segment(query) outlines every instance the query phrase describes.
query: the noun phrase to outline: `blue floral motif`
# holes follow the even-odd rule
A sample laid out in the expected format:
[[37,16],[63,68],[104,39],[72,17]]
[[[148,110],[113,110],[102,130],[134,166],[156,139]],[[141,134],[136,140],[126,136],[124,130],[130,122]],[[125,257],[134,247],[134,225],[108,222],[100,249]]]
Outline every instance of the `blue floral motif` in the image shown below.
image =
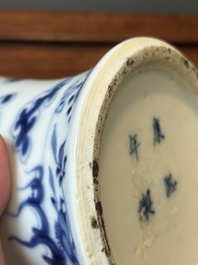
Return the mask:
[[[53,170],[49,166],[49,181],[51,188],[53,192],[53,196],[51,197],[51,201],[53,206],[57,213],[58,217],[54,227],[56,235],[57,242],[59,246],[65,253],[68,258],[72,264],[76,265],[80,265],[79,264],[76,254],[76,251],[72,236],[71,231],[70,225],[66,209],[66,206],[64,197],[64,193],[62,189],[62,181],[65,176],[65,168],[67,160],[67,156],[66,156],[64,151],[65,147],[65,141],[63,142],[57,152],[57,147],[56,138],[57,140],[56,132],[56,128],[55,126],[52,137],[52,143],[51,141],[54,158],[56,162],[56,171],[55,169],[56,178],[54,178]],[[55,190],[54,179],[58,180],[58,182],[61,187],[62,193],[61,197],[57,198],[56,192]]]
[[57,108],[56,107],[56,112],[58,113],[62,111],[66,103],[68,107],[67,109],[67,113],[66,113],[68,118],[68,122],[70,121],[71,117],[71,115],[72,109],[77,99],[86,80],[90,73],[90,71],[89,70],[86,74],[86,78],[83,76],[82,80],[81,78],[76,82],[70,86],[70,89],[66,90],[63,95],[61,99]]
[[[61,82],[51,89],[40,95],[22,109],[17,118],[12,130],[12,134],[14,142],[14,147],[20,158],[27,176],[32,175],[27,185],[19,189],[19,192],[29,191],[29,196],[20,203],[16,213],[8,214],[14,218],[18,218],[23,210],[33,208],[36,215],[39,219],[39,225],[35,224],[32,228],[31,237],[29,240],[24,240],[13,235],[8,238],[17,242],[29,248],[34,248],[39,245],[44,245],[49,249],[50,253],[42,255],[43,261],[51,265],[80,265],[77,256],[76,248],[71,229],[65,196],[65,192],[63,188],[63,180],[65,186],[66,176],[66,168],[67,164],[66,145],[67,137],[60,137],[57,132],[59,132],[59,125],[65,123],[65,126],[68,127],[72,114],[74,105],[77,99],[85,81],[89,75],[89,71],[85,74],[80,76],[73,81],[72,79],[67,79]],[[56,96],[59,90],[57,103],[53,105],[53,119],[52,124],[50,124],[48,137],[50,146],[50,150],[51,156],[50,163],[43,164],[42,161],[31,170],[27,170],[28,166],[27,153],[31,159],[31,150],[34,149],[34,144],[31,144],[34,134],[32,130],[41,116],[41,108],[50,106]],[[51,205],[50,212],[54,212],[53,219],[49,220],[44,204],[46,200]],[[48,181],[51,192],[45,194],[44,186]],[[59,118],[60,112],[63,118],[59,123]]]
[[39,112],[41,108],[45,104],[47,107],[56,95],[59,90],[69,82],[69,78],[64,80],[59,83],[54,87],[38,97],[33,101],[32,101],[23,109],[19,115],[13,128],[13,134],[15,147],[16,151],[20,154],[22,158],[26,158],[28,153],[30,152],[30,138],[29,134],[32,129],[36,123],[37,120],[39,115]]
[[65,140],[60,147],[60,149],[58,153],[58,155],[56,155],[57,151],[57,142],[56,129],[56,125],[55,127],[52,136],[51,144],[52,146],[53,153],[54,159],[56,163],[56,176],[57,176],[59,181],[59,185],[63,184],[62,183],[62,181],[65,175],[65,170],[67,159],[66,155],[64,155],[65,144],[66,142]]
[[41,223],[41,228],[32,227],[32,238],[28,241],[21,240],[21,239],[14,236],[9,237],[10,240],[15,240],[25,246],[31,248],[33,248],[40,244],[44,244],[50,249],[52,254],[52,258],[47,257],[43,254],[43,259],[47,261],[48,264],[58,265],[59,264],[61,265],[66,264],[64,256],[62,252],[55,242],[50,238],[49,233],[49,223],[46,215],[44,210],[43,210],[41,205],[43,201],[44,197],[44,191],[42,183],[43,175],[43,169],[41,165],[33,169],[31,173],[34,172],[34,177],[29,184],[22,188],[21,190],[26,190],[27,188],[31,188],[31,196],[27,198],[24,202],[22,202],[19,206],[18,212],[15,214],[9,214],[14,217],[18,217],[23,209],[27,207],[32,207],[37,213],[40,219]]
[[[30,248],[34,248],[38,245],[46,245],[50,249],[51,253],[51,257],[44,255],[42,256],[47,264],[56,265],[65,265],[70,264],[79,265],[78,258],[77,260],[76,250],[71,231],[69,220],[66,209],[66,205],[62,185],[62,181],[65,176],[65,170],[67,159],[65,152],[65,140],[58,148],[57,143],[56,127],[55,125],[51,140],[52,151],[55,163],[52,164],[55,165],[54,171],[50,165],[49,170],[49,181],[53,196],[51,198],[52,207],[53,207],[57,215],[57,219],[54,224],[54,229],[56,237],[56,241],[50,237],[50,231],[49,223],[45,211],[42,207],[42,205],[44,198],[44,189],[42,181],[44,177],[44,171],[41,165],[33,169],[30,173],[34,173],[33,179],[24,187],[19,190],[26,190],[27,188],[31,188],[31,195],[24,201],[20,204],[18,210],[16,214],[8,214],[14,217],[18,217],[23,209],[26,207],[33,207],[36,211],[39,217],[41,224],[41,228],[33,227],[32,230],[32,236],[29,241],[25,241],[12,235],[9,240],[15,240],[25,246]],[[57,181],[60,188],[58,192],[56,191],[54,181]]]
[[[20,155],[23,161],[27,161],[26,160],[30,151],[31,141],[30,132],[35,125],[39,116],[42,106],[48,107],[52,101],[56,96],[59,90],[65,87],[65,91],[59,103],[59,105],[56,109],[57,113],[61,112],[65,104],[69,104],[67,110],[68,121],[70,121],[72,107],[78,97],[82,87],[88,76],[90,72],[88,72],[81,76],[67,88],[67,86],[72,79],[73,78],[68,78],[64,80],[59,83],[54,87],[43,94],[38,96],[32,101],[28,104],[26,106],[19,114],[14,126],[12,130],[12,134],[14,139],[14,145],[15,149]],[[69,96],[68,103],[66,100]]]
[[8,102],[9,104],[11,100],[13,100],[17,93],[10,93],[8,94],[7,94],[3,96],[0,97],[0,108],[7,104]]
[[38,212],[40,216],[44,216],[44,214],[42,214],[42,210],[40,207],[40,205],[43,200],[44,196],[44,192],[42,184],[43,174],[43,167],[40,165],[39,165],[29,172],[27,173],[32,174],[32,172],[34,176],[33,179],[25,187],[21,188],[18,189],[21,190],[25,190],[29,188],[31,189],[31,196],[27,198],[27,200],[21,203],[16,214],[9,214],[16,217],[17,217],[26,205],[33,207]]

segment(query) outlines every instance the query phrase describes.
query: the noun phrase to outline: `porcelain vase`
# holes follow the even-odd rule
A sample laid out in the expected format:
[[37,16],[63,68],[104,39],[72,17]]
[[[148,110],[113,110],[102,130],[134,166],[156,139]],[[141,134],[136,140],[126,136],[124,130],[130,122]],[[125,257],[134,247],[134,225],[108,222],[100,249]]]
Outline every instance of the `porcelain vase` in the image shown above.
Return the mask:
[[[191,205],[198,197],[196,190],[198,186],[196,155],[198,154],[198,145],[194,142],[198,128],[197,108],[198,78],[197,70],[177,49],[160,40],[142,37],[128,40],[121,43],[108,52],[93,69],[73,77],[56,80],[18,80],[7,78],[0,78],[0,131],[7,143],[12,173],[12,192],[9,204],[1,222],[1,234],[7,265],[101,265],[114,264],[119,265],[162,264],[195,264],[198,238],[197,231],[198,211]],[[163,252],[164,260],[158,255]]]

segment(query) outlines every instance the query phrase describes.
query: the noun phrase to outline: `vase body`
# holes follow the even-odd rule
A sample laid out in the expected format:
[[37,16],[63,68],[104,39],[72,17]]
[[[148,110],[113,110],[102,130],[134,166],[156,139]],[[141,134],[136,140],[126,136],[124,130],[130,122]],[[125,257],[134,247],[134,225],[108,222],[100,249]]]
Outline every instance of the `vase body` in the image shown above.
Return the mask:
[[[151,90],[154,85],[163,83],[163,93],[172,91],[178,92],[187,86],[192,87],[193,94],[197,89],[197,70],[179,52],[169,45],[161,41],[147,38],[136,38],[125,42],[112,49],[97,65],[94,69],[76,76],[58,80],[15,80],[1,77],[0,84],[0,131],[7,143],[9,152],[12,175],[12,191],[10,201],[1,223],[1,234],[7,265],[19,264],[24,265],[48,264],[55,265],[100,265],[115,264],[119,265],[136,264],[148,264],[156,256],[155,251],[150,254],[145,251],[153,241],[152,229],[154,216],[157,211],[151,197],[152,187],[157,185],[153,179],[141,181],[132,175],[139,170],[141,155],[138,151],[143,144],[139,141],[137,132],[127,127],[129,122],[124,117],[133,118],[134,128],[138,127],[146,117],[150,115],[153,123],[154,138],[151,142],[152,148],[157,148],[158,144],[165,140],[164,126],[160,127],[161,118],[156,115],[169,119],[170,115],[166,116],[166,112],[161,111],[159,103],[159,113],[156,108],[149,115],[149,106],[145,114],[141,116],[143,106],[137,112],[132,108],[136,94],[131,94],[131,87],[142,86],[139,90],[146,100],[150,92],[158,94],[157,90]],[[127,248],[127,230],[117,235],[117,231],[121,231],[124,223],[118,224],[117,220],[122,216],[122,223],[127,215],[129,220],[134,219],[128,215],[130,208],[127,201],[129,197],[127,188],[131,185],[131,201],[136,223],[132,225],[126,221],[126,229],[135,231],[140,229],[148,242],[137,245],[130,243],[133,247],[133,251],[122,250],[122,245]],[[165,184],[167,199],[179,188],[178,180],[172,180],[172,174],[166,171]],[[112,181],[119,188],[114,190],[111,180],[106,182],[107,177],[102,176],[119,174],[120,169],[131,180],[130,184],[124,184],[124,180],[116,182],[118,177]],[[111,151],[111,147],[122,141],[125,129],[129,146],[129,154],[125,158],[125,153],[122,145]],[[153,157],[162,157],[163,165],[168,164],[165,153],[159,155],[159,151],[155,151]],[[124,171],[128,166],[121,166],[130,157],[130,174]],[[108,157],[115,157],[119,154],[116,164]],[[123,116],[118,116],[126,105],[130,107],[123,112]],[[156,193],[160,198],[164,203],[163,194]],[[119,95],[118,91],[126,91],[126,95]],[[149,85],[154,79],[157,83],[153,85]],[[139,112],[140,118],[137,123],[136,117]],[[113,134],[121,128],[119,135]],[[151,87],[147,92],[143,87]],[[155,100],[150,105],[158,105]],[[138,132],[143,131],[144,123]],[[156,174],[157,168],[151,173]],[[112,138],[107,135],[112,132]],[[147,139],[147,133],[142,137]],[[133,112],[138,113],[133,117]],[[154,250],[158,251],[154,244]],[[169,86],[174,88],[168,90]]]
[[[63,187],[66,179],[67,149],[67,137],[71,117],[78,96],[89,73],[90,72],[71,78],[67,78],[63,80],[53,81],[14,80],[2,79],[1,84],[1,131],[5,138],[12,151],[17,154],[12,162],[12,170],[16,176],[20,176],[20,182],[17,177],[13,181],[12,198],[17,198],[16,193],[20,193],[20,197],[19,201],[11,199],[10,206],[6,213],[6,222],[10,232],[8,240],[9,244],[9,252],[14,252],[10,246],[18,243],[20,245],[31,249],[36,264],[80,264],[76,253],[76,249],[71,231],[71,226],[68,215],[68,211],[66,203],[67,192]],[[15,264],[16,257],[8,254],[8,264]],[[28,263],[28,257],[23,257],[20,262]],[[42,253],[42,247],[48,248],[48,253]],[[40,255],[37,255],[40,247]],[[49,213],[45,211],[50,208]]]

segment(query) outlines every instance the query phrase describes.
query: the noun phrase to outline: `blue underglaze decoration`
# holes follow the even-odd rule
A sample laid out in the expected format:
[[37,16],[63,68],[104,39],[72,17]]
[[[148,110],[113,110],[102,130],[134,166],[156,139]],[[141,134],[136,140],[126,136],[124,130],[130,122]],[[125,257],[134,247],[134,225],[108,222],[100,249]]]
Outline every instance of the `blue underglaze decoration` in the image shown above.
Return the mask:
[[70,94],[69,103],[69,108],[67,110],[68,121],[70,121],[72,107],[76,100],[80,92],[82,87],[88,76],[90,72],[86,72],[86,79],[84,75],[78,78],[76,82],[72,83],[70,87],[64,89],[65,85],[67,85],[73,78],[68,78],[64,80],[59,83],[54,87],[46,92],[38,96],[33,100],[26,105],[19,114],[14,125],[12,129],[12,135],[14,139],[14,147],[16,151],[20,154],[22,161],[26,161],[29,154],[31,150],[31,140],[30,133],[35,125],[43,107],[47,108],[57,95],[57,94],[61,89],[65,90],[57,108],[55,112],[60,113],[66,103],[66,99]]
[[[73,112],[73,108],[83,85],[90,72],[75,79],[74,83],[71,79],[67,79],[61,82],[53,88],[35,98],[32,102],[28,103],[20,112],[12,129],[12,133],[15,149],[18,154],[23,165],[27,177],[30,176],[30,179],[24,187],[18,189],[18,192],[24,192],[29,195],[19,205],[16,213],[7,213],[13,218],[20,218],[21,213],[26,209],[32,209],[32,213],[35,214],[38,221],[31,229],[32,233],[29,240],[24,240],[11,234],[9,240],[17,242],[29,248],[33,249],[40,245],[45,246],[49,251],[42,254],[42,259],[46,264],[55,265],[80,265],[77,256],[76,248],[73,237],[67,208],[68,208],[65,196],[65,187],[67,180],[66,175],[67,157],[66,150],[67,134],[61,136],[61,130],[64,128],[63,123],[67,132],[70,119]],[[38,147],[32,143],[34,135],[37,130],[33,131],[38,121],[43,119],[44,115],[40,115],[42,108],[45,108],[53,106],[52,112],[51,123],[47,132],[46,147],[48,147],[47,142],[50,144],[50,148],[46,150],[49,156],[49,162],[43,163],[45,152],[41,156],[41,162],[31,169],[27,169],[31,158],[32,151]],[[47,199],[49,210],[52,215],[50,219],[46,210],[45,202]],[[48,185],[49,190],[45,195],[45,185]],[[56,99],[55,104],[51,104]],[[62,116],[59,120],[60,113]],[[59,124],[61,129],[59,131]]]
[[64,153],[65,145],[66,141],[64,141],[60,147],[58,154],[57,153],[57,140],[56,131],[56,127],[55,127],[52,135],[52,139],[51,143],[54,157],[54,159],[56,163],[56,175],[58,179],[59,183],[59,185],[61,185],[64,177],[65,177],[65,171],[67,159],[67,157]]
[[5,95],[0,97],[0,108],[7,104],[7,103],[11,103],[9,102],[14,99],[17,94],[18,93],[9,93],[11,94],[7,94]]
[[21,81],[21,79],[13,78],[6,78],[5,81],[5,83],[12,83]]
[[[44,172],[42,166],[38,166],[31,172],[35,175],[29,184],[19,190],[21,191],[29,189],[31,190],[29,197],[19,205],[18,212],[10,215],[17,218],[25,207],[32,207],[36,212],[42,226],[32,228],[32,235],[29,241],[25,241],[12,235],[9,240],[14,240],[23,245],[30,248],[34,248],[38,245],[44,245],[50,249],[51,253],[51,257],[44,255],[42,256],[47,264],[56,265],[65,265],[69,264],[80,265],[77,258],[75,245],[73,240],[67,210],[62,184],[63,179],[65,176],[65,170],[67,159],[65,152],[65,140],[59,147],[57,143],[56,127],[55,125],[51,139],[51,147],[54,159],[54,163],[48,169],[48,173],[49,183],[52,191],[51,202],[53,208],[57,216],[54,225],[54,229],[56,237],[54,241],[50,235],[49,222],[45,212],[46,212],[42,205],[44,198],[44,188],[43,184]],[[56,182],[58,182],[59,190],[56,189]]]
[[177,185],[177,181],[173,181],[172,176],[172,174],[167,175],[164,179],[164,182],[166,191],[166,195],[168,198],[173,194],[171,193],[175,192]]
[[12,133],[14,140],[14,146],[16,150],[21,156],[24,161],[27,157],[27,156],[30,151],[30,138],[29,134],[35,125],[40,113],[40,111],[43,106],[47,107],[55,97],[57,93],[64,85],[68,83],[69,79],[65,79],[67,80],[62,81],[59,83],[53,88],[44,93],[28,104],[27,105],[20,113],[13,128]]
[[138,149],[140,145],[140,144],[137,140],[137,136],[136,134],[132,136],[130,135],[129,134],[130,146],[130,155],[134,155],[133,154],[136,156],[136,160],[140,159],[138,157]]
[[[39,217],[41,225],[42,226],[38,228],[36,227],[32,227],[32,235],[29,241],[25,241],[21,239],[14,236],[10,236],[9,240],[14,240],[23,245],[30,248],[33,248],[40,244],[46,245],[51,251],[52,255],[56,261],[53,263],[48,262],[48,264],[65,264],[64,262],[60,263],[61,259],[60,258],[62,254],[53,241],[50,237],[49,234],[49,223],[44,209],[42,208],[41,203],[43,202],[44,196],[44,191],[42,183],[43,175],[43,170],[42,166],[38,166],[30,172],[28,173],[33,173],[34,171],[34,176],[30,183],[24,187],[19,190],[25,190],[30,189],[30,196],[24,201],[19,205],[18,212],[15,214],[8,214],[14,217],[18,217],[22,211],[23,210],[27,207],[34,209]],[[48,259],[50,258],[44,256],[43,254],[43,259]],[[63,256],[62,259],[64,260]]]
[[74,105],[84,84],[88,77],[90,73],[90,71],[89,70],[86,74],[86,78],[80,79],[75,83],[71,85],[69,89],[64,92],[63,96],[62,96],[58,106],[56,109],[56,111],[57,113],[62,112],[63,109],[66,104],[67,104],[68,108],[67,107],[67,112],[66,114],[68,118],[68,122],[70,121],[71,117],[71,113]]
[[43,175],[43,167],[40,165],[36,167],[29,172],[27,173],[33,175],[33,177],[29,183],[24,187],[17,189],[21,191],[25,190],[29,190],[30,196],[24,201],[19,205],[18,212],[15,214],[8,214],[14,217],[18,217],[22,210],[27,206],[33,207],[39,214],[45,222],[45,229],[47,228],[46,223],[47,225],[47,222],[44,217],[44,213],[41,208],[40,205],[43,200],[44,196],[44,191],[42,183]]
[[149,217],[152,213],[152,216],[155,212],[156,211],[152,209],[152,205],[153,203],[151,199],[151,196],[149,188],[144,195],[143,193],[142,196],[142,197],[139,203],[138,214],[139,212],[140,220],[142,221],[146,220],[147,222],[149,219]]
[[162,140],[166,137],[162,134],[160,124],[160,120],[158,118],[154,118],[153,121],[154,138],[154,145],[157,143],[161,143],[161,139]]
[[[76,256],[76,251],[73,239],[72,237],[70,225],[68,217],[66,208],[67,208],[65,201],[63,189],[62,182],[65,176],[65,171],[67,159],[65,152],[65,141],[61,144],[59,148],[57,148],[57,144],[56,125],[53,132],[51,144],[53,152],[54,159],[56,163],[56,169],[53,171],[49,166],[49,174],[50,178],[49,180],[51,188],[53,192],[53,196],[51,197],[51,201],[54,208],[57,213],[58,218],[55,224],[55,231],[58,245],[63,252],[65,252],[65,256],[75,265],[80,265]],[[62,192],[60,197],[58,199],[55,190],[54,180],[57,180]],[[54,172],[55,174],[56,177],[54,177]]]

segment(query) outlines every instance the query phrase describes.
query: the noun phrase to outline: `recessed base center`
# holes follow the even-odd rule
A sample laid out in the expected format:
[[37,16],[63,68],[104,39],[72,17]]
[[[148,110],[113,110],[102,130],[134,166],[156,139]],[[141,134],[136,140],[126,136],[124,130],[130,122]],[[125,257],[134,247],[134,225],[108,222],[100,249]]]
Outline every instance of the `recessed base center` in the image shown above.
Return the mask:
[[198,152],[198,101],[186,84],[173,74],[162,70],[151,69],[138,72],[131,76],[118,90],[113,99],[104,128],[100,157],[100,187],[104,221],[108,239],[115,261],[117,265],[127,265],[131,264],[140,265],[173,265],[177,264],[184,265],[195,265],[198,261],[198,254],[197,250],[198,242],[198,208],[195,203],[198,199],[198,166],[197,162]]

